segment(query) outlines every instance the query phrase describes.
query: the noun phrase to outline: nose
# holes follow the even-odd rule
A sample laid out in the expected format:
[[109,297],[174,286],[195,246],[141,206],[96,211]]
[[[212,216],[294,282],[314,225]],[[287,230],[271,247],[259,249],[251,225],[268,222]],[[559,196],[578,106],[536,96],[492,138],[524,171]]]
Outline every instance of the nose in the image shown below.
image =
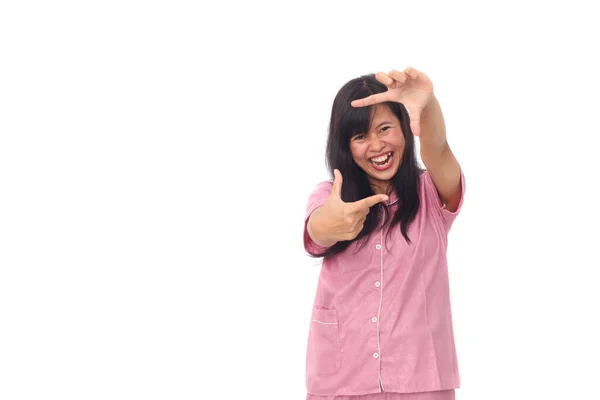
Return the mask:
[[385,146],[385,144],[383,140],[377,135],[376,135],[370,139],[369,147],[370,149],[373,153],[378,153],[382,151]]

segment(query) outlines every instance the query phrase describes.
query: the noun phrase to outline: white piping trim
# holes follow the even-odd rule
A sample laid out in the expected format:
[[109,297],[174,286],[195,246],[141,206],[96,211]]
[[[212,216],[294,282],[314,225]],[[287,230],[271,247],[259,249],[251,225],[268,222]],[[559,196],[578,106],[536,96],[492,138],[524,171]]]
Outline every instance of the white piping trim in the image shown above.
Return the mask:
[[380,241],[380,284],[381,282],[380,289],[380,300],[378,313],[377,326],[378,351],[379,355],[378,359],[379,365],[378,376],[379,384],[383,392],[383,388],[381,374],[381,358],[380,335],[379,328],[381,312],[382,303],[383,285],[383,252],[384,248],[383,241],[383,229],[385,221],[385,213],[384,216],[381,230]]
[[337,322],[324,322],[312,319],[312,321],[323,324],[337,324]]

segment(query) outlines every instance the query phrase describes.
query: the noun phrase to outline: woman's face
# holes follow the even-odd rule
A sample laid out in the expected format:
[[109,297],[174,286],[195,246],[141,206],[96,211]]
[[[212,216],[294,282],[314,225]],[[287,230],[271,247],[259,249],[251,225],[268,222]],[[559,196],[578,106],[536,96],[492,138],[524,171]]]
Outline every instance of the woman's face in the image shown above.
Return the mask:
[[404,150],[405,142],[399,120],[386,105],[376,105],[375,114],[368,132],[356,134],[350,141],[350,149],[355,162],[367,175],[375,194],[383,193],[388,194],[389,180],[397,173]]

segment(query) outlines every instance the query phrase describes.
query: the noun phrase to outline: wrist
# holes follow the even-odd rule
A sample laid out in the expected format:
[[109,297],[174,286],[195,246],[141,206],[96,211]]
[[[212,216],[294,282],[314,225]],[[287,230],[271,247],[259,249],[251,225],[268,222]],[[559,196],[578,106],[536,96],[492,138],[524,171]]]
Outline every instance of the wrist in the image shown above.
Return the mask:
[[329,237],[326,222],[326,218],[324,218],[323,207],[319,207],[312,213],[308,223],[307,228],[309,235],[314,242],[321,247],[327,248],[337,243],[337,241]]

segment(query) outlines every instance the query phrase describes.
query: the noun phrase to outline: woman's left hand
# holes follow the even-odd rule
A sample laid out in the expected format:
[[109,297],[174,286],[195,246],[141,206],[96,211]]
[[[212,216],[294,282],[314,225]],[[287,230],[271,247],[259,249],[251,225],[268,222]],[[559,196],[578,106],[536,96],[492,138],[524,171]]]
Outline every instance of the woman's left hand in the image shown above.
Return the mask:
[[408,111],[410,116],[410,124],[412,132],[416,136],[420,136],[420,117],[423,110],[429,103],[433,96],[433,84],[427,75],[411,67],[407,67],[404,71],[400,72],[395,70],[391,71],[387,74],[380,72],[376,74],[376,79],[387,86],[388,90],[382,93],[372,95],[362,99],[352,101],[351,105],[355,107],[362,107],[384,102],[392,101],[402,103]]

